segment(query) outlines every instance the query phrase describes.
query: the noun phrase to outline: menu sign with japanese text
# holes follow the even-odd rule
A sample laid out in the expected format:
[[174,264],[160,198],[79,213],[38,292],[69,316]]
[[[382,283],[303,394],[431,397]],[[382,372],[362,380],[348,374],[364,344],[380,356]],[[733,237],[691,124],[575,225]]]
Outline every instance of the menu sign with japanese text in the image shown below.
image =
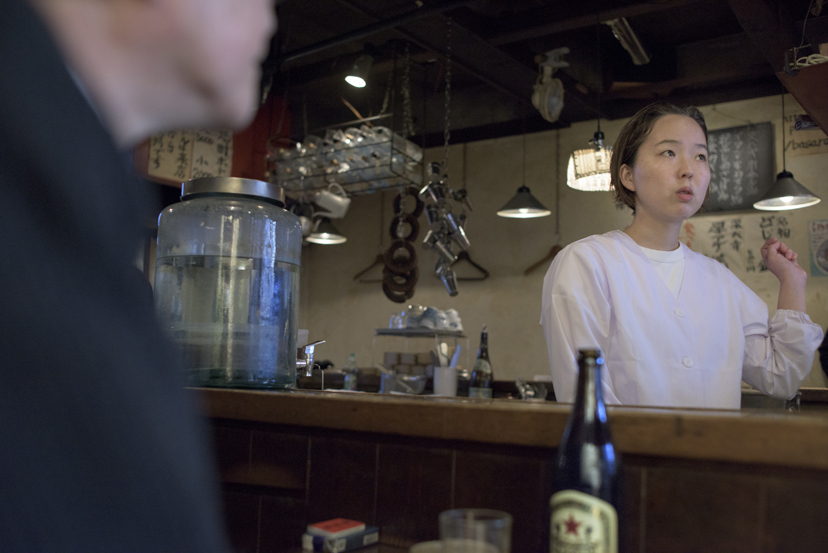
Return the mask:
[[791,239],[791,230],[787,213],[758,213],[727,216],[699,216],[685,221],[681,229],[680,240],[693,250],[721,262],[739,277],[764,273],[771,274],[762,261],[760,249],[768,239],[774,237],[789,243]]
[[706,212],[729,211],[750,208],[767,190],[774,182],[773,163],[774,159],[773,142],[773,128],[771,123],[760,123],[709,132],[708,141],[711,178],[708,198],[705,203]]
[[828,220],[820,220],[818,221],[809,221],[808,225],[809,227],[810,265],[810,276],[828,276]]
[[176,181],[188,180],[191,172],[192,142],[192,131],[171,131],[165,133],[151,136],[150,143],[148,175]]
[[231,130],[186,130],[184,131],[173,131],[151,136],[149,148],[148,176],[181,182],[194,178],[214,176],[230,176],[232,168],[233,142]]

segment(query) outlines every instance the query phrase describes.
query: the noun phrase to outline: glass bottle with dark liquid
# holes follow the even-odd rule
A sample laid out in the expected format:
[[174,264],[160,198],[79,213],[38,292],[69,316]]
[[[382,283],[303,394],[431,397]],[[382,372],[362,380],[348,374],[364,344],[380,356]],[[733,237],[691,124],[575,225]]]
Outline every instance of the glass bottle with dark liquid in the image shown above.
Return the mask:
[[493,372],[489,358],[488,347],[488,336],[486,324],[484,326],[481,334],[479,354],[474,364],[469,386],[469,397],[486,398],[492,398],[492,394]]
[[574,405],[566,426],[558,452],[554,482],[554,491],[550,499],[550,553],[557,553],[617,553],[621,548],[619,541],[619,512],[621,505],[621,466],[612,443],[601,387],[601,372],[604,361],[600,349],[581,349],[578,358],[579,369],[577,393]]

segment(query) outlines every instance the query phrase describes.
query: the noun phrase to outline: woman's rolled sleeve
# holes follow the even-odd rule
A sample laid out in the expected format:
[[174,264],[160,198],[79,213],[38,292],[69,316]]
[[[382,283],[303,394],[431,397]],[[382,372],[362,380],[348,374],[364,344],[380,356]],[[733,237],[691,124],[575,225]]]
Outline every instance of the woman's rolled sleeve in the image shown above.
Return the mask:
[[770,396],[781,399],[789,399],[794,395],[810,372],[813,362],[815,352],[823,337],[822,328],[811,321],[807,314],[798,311],[781,309],[776,311],[768,324],[759,320],[752,322],[745,327],[745,352],[743,370],[743,380]]

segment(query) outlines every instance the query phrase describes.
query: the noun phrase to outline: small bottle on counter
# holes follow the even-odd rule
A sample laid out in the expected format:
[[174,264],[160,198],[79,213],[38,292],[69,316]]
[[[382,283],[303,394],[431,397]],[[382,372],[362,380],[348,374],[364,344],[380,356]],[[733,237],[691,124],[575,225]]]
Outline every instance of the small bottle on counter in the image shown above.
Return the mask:
[[477,358],[474,364],[469,386],[469,397],[486,398],[492,398],[493,372],[489,357],[488,346],[488,336],[486,324],[481,332],[480,347]]
[[356,363],[355,354],[351,353],[345,368],[343,370],[344,373],[343,390],[357,390],[357,372],[358,374]]
[[577,551],[598,551],[608,553],[617,553],[622,546],[619,540],[619,509],[622,502],[620,477],[621,466],[612,442],[601,387],[601,371],[604,361],[600,349],[580,349],[578,358],[579,372],[576,398],[558,450],[553,494],[550,499],[550,553]]

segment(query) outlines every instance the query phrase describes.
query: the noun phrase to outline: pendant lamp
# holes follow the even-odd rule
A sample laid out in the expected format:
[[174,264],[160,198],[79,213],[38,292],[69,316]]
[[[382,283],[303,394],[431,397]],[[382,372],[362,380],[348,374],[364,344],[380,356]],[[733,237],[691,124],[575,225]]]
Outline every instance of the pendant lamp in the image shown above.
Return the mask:
[[567,170],[567,185],[571,188],[583,191],[609,191],[611,187],[610,164],[611,148],[604,145],[604,134],[600,128],[601,91],[603,84],[603,74],[602,70],[600,34],[601,29],[600,16],[600,10],[596,10],[597,17],[596,38],[598,57],[598,73],[600,81],[598,89],[598,105],[597,130],[590,141],[591,148],[574,151],[570,157]]
[[570,157],[567,170],[567,185],[572,188],[583,191],[610,191],[610,169],[611,147],[604,146],[604,134],[600,130],[600,121],[598,129],[590,143],[594,147],[574,151]]
[[312,233],[307,239],[307,241],[312,243],[326,245],[340,244],[346,242],[347,238],[340,233],[333,224],[330,219],[326,217],[323,217],[318,220]]
[[822,200],[812,193],[804,186],[793,178],[793,174],[786,170],[786,164],[784,136],[785,117],[784,112],[784,93],[782,99],[783,149],[782,153],[783,161],[783,171],[777,175],[776,181],[760,200],[754,203],[753,207],[760,210],[775,211],[792,210],[816,205]]
[[551,215],[551,211],[549,210],[531,194],[530,189],[525,185],[526,175],[526,143],[525,120],[524,118],[523,149],[523,163],[522,186],[519,187],[516,193],[497,213],[498,216],[510,218],[536,218]]

